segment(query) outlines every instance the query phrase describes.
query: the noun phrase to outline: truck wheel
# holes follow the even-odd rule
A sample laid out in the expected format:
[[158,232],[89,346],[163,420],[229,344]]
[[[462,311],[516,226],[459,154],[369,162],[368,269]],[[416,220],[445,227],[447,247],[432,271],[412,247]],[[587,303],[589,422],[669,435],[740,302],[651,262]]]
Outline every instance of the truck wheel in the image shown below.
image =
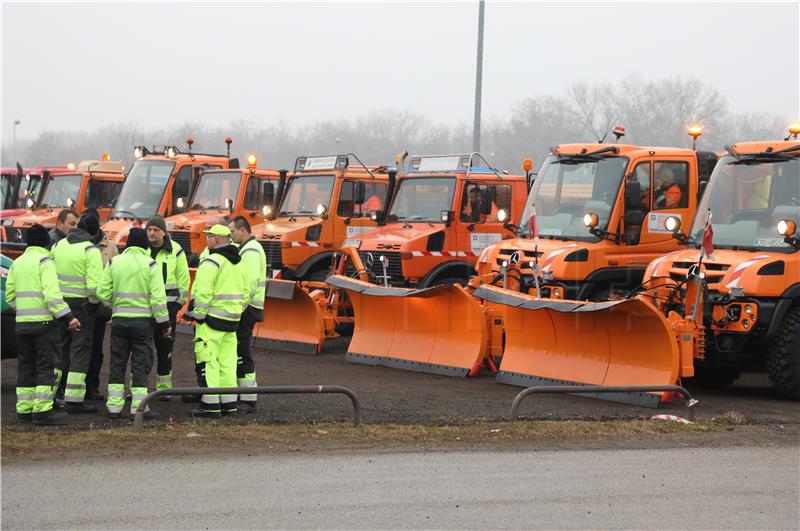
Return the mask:
[[627,294],[624,290],[617,289],[613,288],[601,288],[592,293],[590,300],[593,302],[604,302],[608,301],[625,299]]
[[721,388],[730,386],[734,381],[738,379],[740,375],[740,370],[726,367],[718,368],[695,367],[695,376],[688,382],[703,388]]
[[766,364],[770,379],[779,395],[790,400],[800,400],[800,304],[795,303],[785,315],[777,335],[768,346],[766,358]]
[[468,283],[465,279],[457,277],[442,277],[437,279],[431,283],[429,287],[433,287],[443,285],[454,285],[458,284],[459,285],[464,286]]
[[326,278],[329,276],[330,272],[324,269],[321,269],[314,271],[307,275],[304,280],[316,282],[325,282]]

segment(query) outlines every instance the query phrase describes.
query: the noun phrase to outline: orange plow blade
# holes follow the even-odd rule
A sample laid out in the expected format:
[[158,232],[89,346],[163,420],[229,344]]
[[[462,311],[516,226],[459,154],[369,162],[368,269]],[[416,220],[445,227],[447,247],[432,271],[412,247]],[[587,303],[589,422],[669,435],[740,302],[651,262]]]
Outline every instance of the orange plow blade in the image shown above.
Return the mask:
[[267,281],[264,311],[264,320],[256,325],[253,334],[256,346],[309,354],[320,353],[325,337],[325,313],[319,302],[319,298],[325,295],[322,290],[306,291],[299,282],[272,279]]
[[[635,386],[676,384],[679,378],[680,353],[675,334],[666,318],[646,301],[633,299],[595,303],[541,299],[495,287],[481,287],[475,291],[475,296],[501,307],[505,332],[505,347],[496,380],[501,383],[525,387],[541,385],[574,385]],[[661,397],[657,392],[583,395],[608,400],[656,407]]]
[[487,325],[481,306],[460,286],[440,286],[424,289],[396,288],[384,287],[335,274],[327,279],[328,284],[346,291],[354,311],[354,328],[346,359],[354,362],[450,376],[465,376],[478,364],[482,363],[487,349]]

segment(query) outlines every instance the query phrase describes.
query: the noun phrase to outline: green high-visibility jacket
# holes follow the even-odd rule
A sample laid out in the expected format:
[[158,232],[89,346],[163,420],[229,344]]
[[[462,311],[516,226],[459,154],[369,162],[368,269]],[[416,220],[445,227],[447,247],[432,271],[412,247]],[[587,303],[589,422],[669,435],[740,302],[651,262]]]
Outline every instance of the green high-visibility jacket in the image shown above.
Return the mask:
[[[100,249],[91,242],[82,238],[74,237],[74,233],[85,232],[78,229],[78,231],[71,231],[67,237],[59,241],[54,247],[51,252],[58,276],[61,292],[65,298],[87,298],[94,303],[98,302],[96,294],[98,284],[103,271],[102,255]],[[91,235],[84,233],[87,237]]]
[[235,331],[250,294],[247,279],[243,268],[237,267],[241,259],[235,246],[228,245],[221,248],[211,250],[210,255],[201,261],[196,272],[192,292],[191,316],[197,321],[207,321],[208,325],[215,329],[226,331]]
[[129,247],[119,255],[112,258],[108,266],[104,271],[97,292],[98,299],[106,305],[112,307],[112,317],[143,318],[153,318],[159,323],[169,322],[169,317],[166,302],[166,295],[162,275],[157,263],[148,256],[148,251],[139,247]]
[[242,260],[239,267],[241,267],[245,270],[247,277],[250,295],[244,307],[251,306],[259,310],[264,310],[265,292],[267,275],[266,256],[263,248],[255,238],[252,237],[239,247],[239,253]]
[[[151,248],[151,256],[157,262],[161,272],[167,295],[167,302],[172,303],[185,304],[188,298],[190,283],[190,278],[187,258],[185,252],[178,243],[174,241],[167,235],[161,248],[155,249]],[[166,277],[164,277],[164,269],[166,269]]]
[[71,320],[71,314],[68,306],[63,299],[59,286],[55,265],[48,250],[42,247],[28,246],[25,251],[12,265],[9,271],[6,286],[6,302],[16,309],[16,322],[23,323],[45,322],[63,318]]

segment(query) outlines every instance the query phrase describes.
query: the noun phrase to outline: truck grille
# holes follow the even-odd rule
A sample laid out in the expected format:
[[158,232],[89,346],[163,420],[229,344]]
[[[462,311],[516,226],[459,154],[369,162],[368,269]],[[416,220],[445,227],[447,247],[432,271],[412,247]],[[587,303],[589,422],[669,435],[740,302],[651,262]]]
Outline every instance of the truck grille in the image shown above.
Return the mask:
[[371,253],[373,258],[372,266],[368,268],[375,276],[383,276],[383,267],[379,259],[380,256],[385,256],[388,260],[387,269],[387,273],[390,277],[390,284],[399,285],[403,283],[402,262],[400,256],[400,252],[390,251],[357,251],[366,268],[368,263],[367,255]]
[[174,231],[169,233],[171,240],[177,243],[184,251],[187,255],[191,254],[191,250],[190,233],[187,231]]
[[281,241],[261,241],[260,243],[265,253],[268,267],[272,270],[282,269],[282,260]]

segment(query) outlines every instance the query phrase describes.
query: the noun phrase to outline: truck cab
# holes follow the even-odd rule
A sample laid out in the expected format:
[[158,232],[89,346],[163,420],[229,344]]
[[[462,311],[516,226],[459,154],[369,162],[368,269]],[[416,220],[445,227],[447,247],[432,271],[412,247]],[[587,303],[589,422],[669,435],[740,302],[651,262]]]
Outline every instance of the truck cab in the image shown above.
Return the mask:
[[311,157],[299,157],[295,163],[293,173],[288,180],[279,205],[260,225],[253,227],[253,233],[264,249],[271,275],[287,280],[312,280],[323,281],[329,272],[333,255],[345,240],[377,226],[377,221],[370,217],[371,210],[381,210],[386,199],[388,182],[388,170],[386,166],[365,166],[354,154]]
[[90,160],[79,163],[73,172],[60,173],[49,175],[37,206],[24,214],[16,217],[5,227],[7,240],[3,245],[10,255],[17,256],[26,246],[28,228],[34,224],[40,224],[49,229],[55,226],[59,212],[66,207],[80,213],[89,208],[95,208],[100,215],[101,221],[107,219],[111,212],[114,201],[122,187],[125,177],[121,162],[106,160]]
[[[439,284],[468,283],[478,257],[487,246],[514,237],[514,221],[521,216],[527,192],[526,178],[521,175],[502,174],[495,170],[477,153],[461,155],[411,157],[407,170],[399,176],[391,204],[381,216],[383,220],[379,228],[346,241],[345,246],[356,247],[361,260],[380,285],[428,287]],[[481,160],[486,164],[482,167],[478,164]]]
[[1,168],[0,173],[0,218],[6,219],[23,214],[37,205],[46,181],[50,175],[67,172],[75,170],[74,164],[69,164],[73,167],[44,166],[29,168],[23,168],[19,165],[15,168]]
[[[681,247],[664,224],[667,217],[675,217],[689,226],[694,218],[703,182],[707,180],[717,160],[715,153],[687,149],[596,144],[563,144],[555,147],[544,162],[528,197],[517,238],[504,241],[485,250],[478,261],[478,273],[484,280],[515,287],[526,293],[535,294],[534,271],[538,268],[541,274],[540,296],[573,300],[603,300],[620,297],[641,283],[647,265],[654,259]],[[518,269],[519,276],[505,278],[509,269]]]
[[167,217],[182,213],[190,208],[189,199],[201,173],[208,170],[238,168],[238,160],[229,158],[230,139],[225,139],[228,146],[228,155],[220,155],[197,153],[191,152],[192,138],[186,140],[190,150],[183,152],[174,146],[154,146],[150,148],[138,146],[133,150],[136,160],[128,173],[126,181],[115,203],[114,209],[109,219],[102,227],[109,239],[121,248],[125,245],[130,228],[147,221],[152,216],[158,214]]
[[177,242],[186,251],[190,267],[196,266],[200,254],[206,246],[206,240],[204,232],[206,222],[210,217],[225,216],[232,217],[241,215],[247,217],[251,223],[261,223],[265,211],[275,208],[275,203],[278,193],[280,175],[285,180],[286,175],[276,170],[256,168],[256,156],[250,155],[246,169],[218,169],[202,171],[188,201],[189,209],[181,213],[166,218],[167,229],[172,240]]

